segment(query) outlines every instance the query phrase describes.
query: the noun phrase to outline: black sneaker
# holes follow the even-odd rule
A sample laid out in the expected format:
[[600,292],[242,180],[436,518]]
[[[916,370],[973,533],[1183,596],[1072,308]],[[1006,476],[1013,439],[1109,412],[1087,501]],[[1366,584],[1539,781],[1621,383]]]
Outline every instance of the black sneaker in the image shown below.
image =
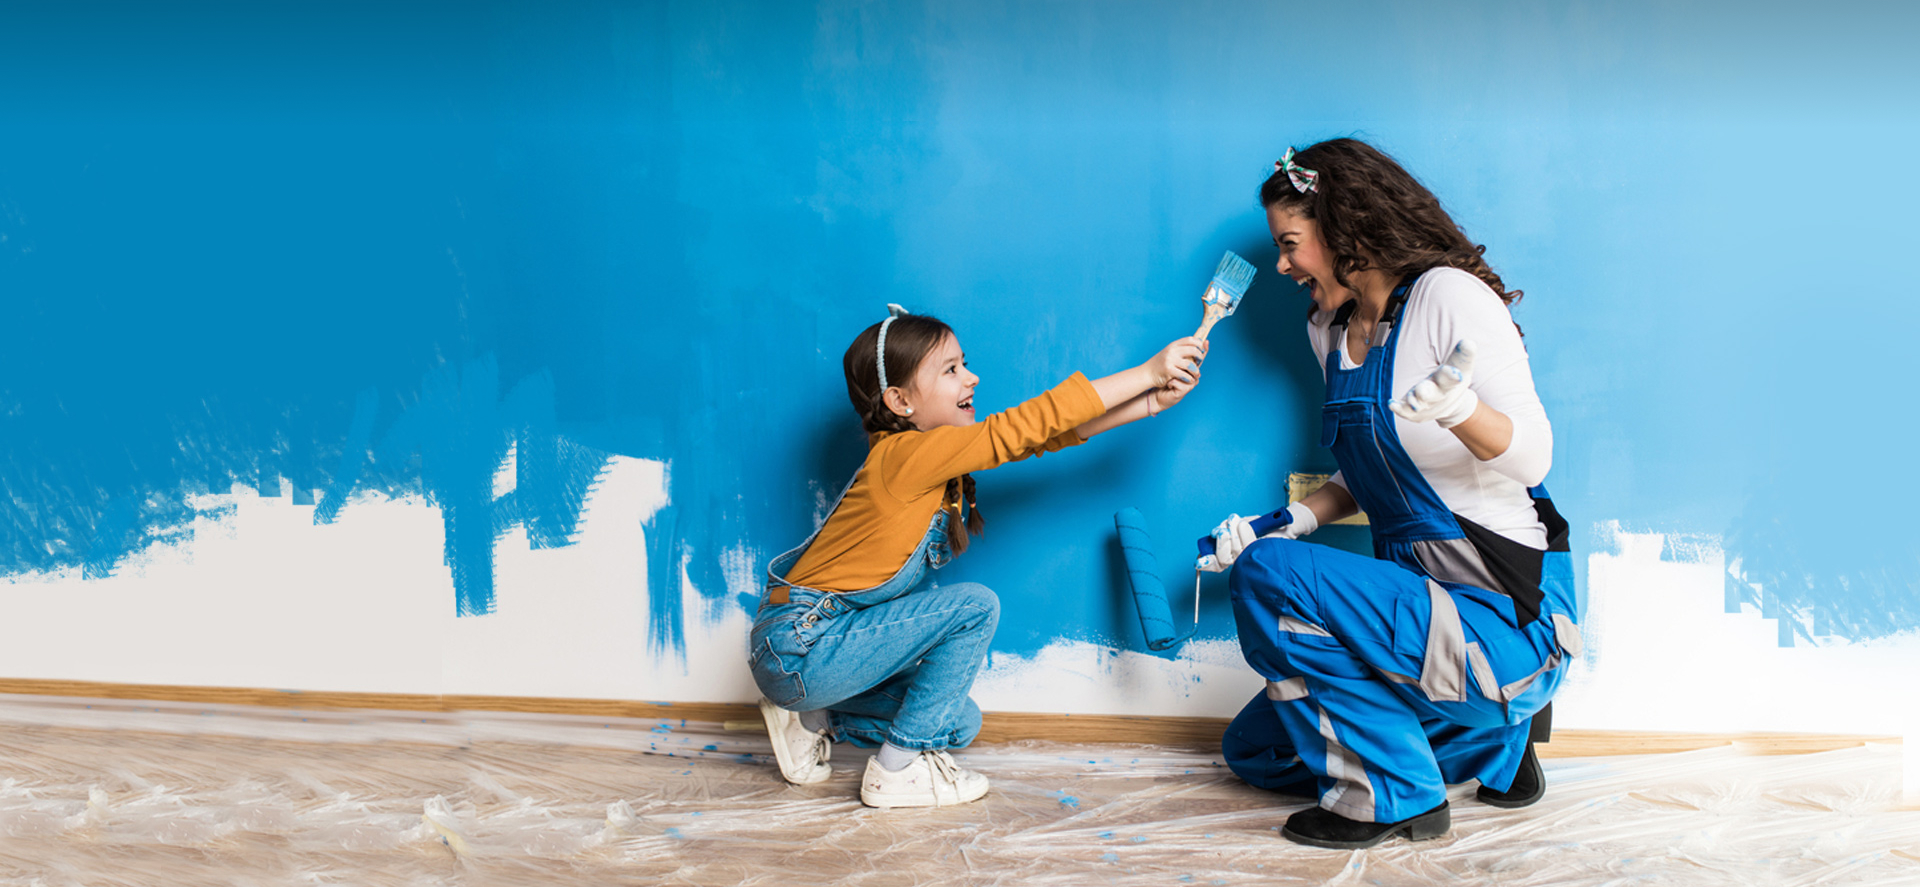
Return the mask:
[[1543,771],[1537,759],[1533,744],[1530,739],[1525,749],[1524,755],[1512,783],[1506,791],[1497,791],[1483,785],[1477,789],[1476,796],[1478,800],[1489,805],[1502,808],[1521,808],[1532,804],[1543,798],[1546,785]]
[[1360,849],[1374,846],[1396,835],[1401,835],[1412,841],[1426,840],[1442,836],[1450,829],[1450,814],[1447,801],[1436,807],[1413,817],[1390,823],[1360,822],[1315,806],[1290,816],[1280,833],[1285,837],[1300,844],[1336,849]]

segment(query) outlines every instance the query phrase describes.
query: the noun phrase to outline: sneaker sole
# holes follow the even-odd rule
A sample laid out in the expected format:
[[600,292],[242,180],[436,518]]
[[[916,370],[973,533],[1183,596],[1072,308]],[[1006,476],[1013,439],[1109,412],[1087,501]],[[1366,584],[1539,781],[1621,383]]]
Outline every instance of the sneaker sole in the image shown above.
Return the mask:
[[799,785],[817,784],[826,781],[832,776],[830,767],[822,767],[817,776],[796,778],[793,774],[798,768],[790,758],[785,742],[778,738],[782,730],[780,723],[779,709],[767,700],[762,699],[759,706],[782,778],[792,784]]
[[901,807],[923,807],[952,806],[977,801],[988,793],[990,785],[971,796],[956,796],[952,799],[936,800],[920,793],[896,795],[887,795],[869,792],[863,787],[860,797],[862,803],[867,806],[882,809]]
[[1281,830],[1283,836],[1300,844],[1331,849],[1361,849],[1375,846],[1397,836],[1405,837],[1410,841],[1428,840],[1444,836],[1450,829],[1450,809],[1443,808],[1409,819],[1373,838],[1359,841],[1339,841],[1315,838],[1302,835],[1283,826]]

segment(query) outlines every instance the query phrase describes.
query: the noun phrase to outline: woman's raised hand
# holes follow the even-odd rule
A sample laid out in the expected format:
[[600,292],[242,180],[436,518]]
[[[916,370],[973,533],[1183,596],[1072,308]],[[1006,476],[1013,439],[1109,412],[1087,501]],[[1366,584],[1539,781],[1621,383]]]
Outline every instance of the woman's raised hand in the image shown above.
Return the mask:
[[1440,428],[1450,428],[1472,416],[1478,404],[1478,396],[1470,389],[1476,348],[1472,341],[1463,339],[1429,377],[1417,383],[1400,397],[1389,404],[1390,409],[1401,418],[1415,422],[1435,421]]
[[[1183,382],[1190,388],[1198,382],[1200,375],[1200,364],[1204,361],[1208,343],[1195,337],[1189,336],[1174,340],[1144,365],[1148,372],[1153,388],[1163,389],[1176,382]],[[1163,407],[1171,404],[1163,397],[1160,402]]]

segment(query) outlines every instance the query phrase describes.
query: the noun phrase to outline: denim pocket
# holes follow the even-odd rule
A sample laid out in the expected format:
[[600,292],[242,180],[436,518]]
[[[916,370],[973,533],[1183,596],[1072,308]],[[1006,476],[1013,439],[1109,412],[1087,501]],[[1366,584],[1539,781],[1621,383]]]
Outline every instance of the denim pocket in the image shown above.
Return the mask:
[[771,638],[761,638],[755,643],[750,660],[750,669],[757,685],[763,695],[777,706],[790,709],[805,699],[806,693],[804,681],[798,673],[788,668],[785,656],[775,650]]
[[815,627],[818,617],[812,615],[807,605],[796,602],[762,610],[751,629],[749,643],[755,657],[761,655],[763,650],[793,656],[804,656],[820,633]]

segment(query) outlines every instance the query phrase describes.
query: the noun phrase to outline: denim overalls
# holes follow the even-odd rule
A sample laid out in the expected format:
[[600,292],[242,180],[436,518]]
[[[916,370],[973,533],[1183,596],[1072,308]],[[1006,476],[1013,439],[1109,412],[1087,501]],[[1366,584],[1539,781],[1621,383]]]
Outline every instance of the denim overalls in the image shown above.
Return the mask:
[[[948,510],[935,514],[919,544],[894,576],[876,587],[840,594],[791,584],[784,578],[820,533],[770,563],[768,590],[750,634],[750,669],[762,693],[777,706],[796,711],[832,709],[835,738],[870,747],[888,741],[899,747],[918,750],[965,747],[978,734],[981,713],[968,694],[997,626],[998,600],[992,591],[976,582],[919,588],[929,569],[943,568],[953,558],[947,539]],[[785,590],[787,603],[775,603],[776,590]]]
[[[1547,553],[1515,542],[1452,513],[1417,470],[1398,439],[1390,404],[1400,316],[1412,278],[1394,290],[1364,365],[1342,367],[1343,344],[1328,352],[1321,443],[1332,449],[1347,487],[1370,521],[1375,559],[1297,540],[1264,540],[1247,547],[1229,581],[1244,656],[1269,682],[1230,727],[1222,748],[1231,767],[1250,783],[1318,797],[1323,808],[1359,821],[1396,822],[1427,811],[1445,799],[1445,784],[1475,779],[1500,790],[1511,784],[1523,754],[1532,716],[1548,702],[1566,671],[1560,666],[1580,649],[1566,526],[1540,486],[1529,491],[1551,539]],[[1329,332],[1341,343],[1354,304],[1338,311]]]

